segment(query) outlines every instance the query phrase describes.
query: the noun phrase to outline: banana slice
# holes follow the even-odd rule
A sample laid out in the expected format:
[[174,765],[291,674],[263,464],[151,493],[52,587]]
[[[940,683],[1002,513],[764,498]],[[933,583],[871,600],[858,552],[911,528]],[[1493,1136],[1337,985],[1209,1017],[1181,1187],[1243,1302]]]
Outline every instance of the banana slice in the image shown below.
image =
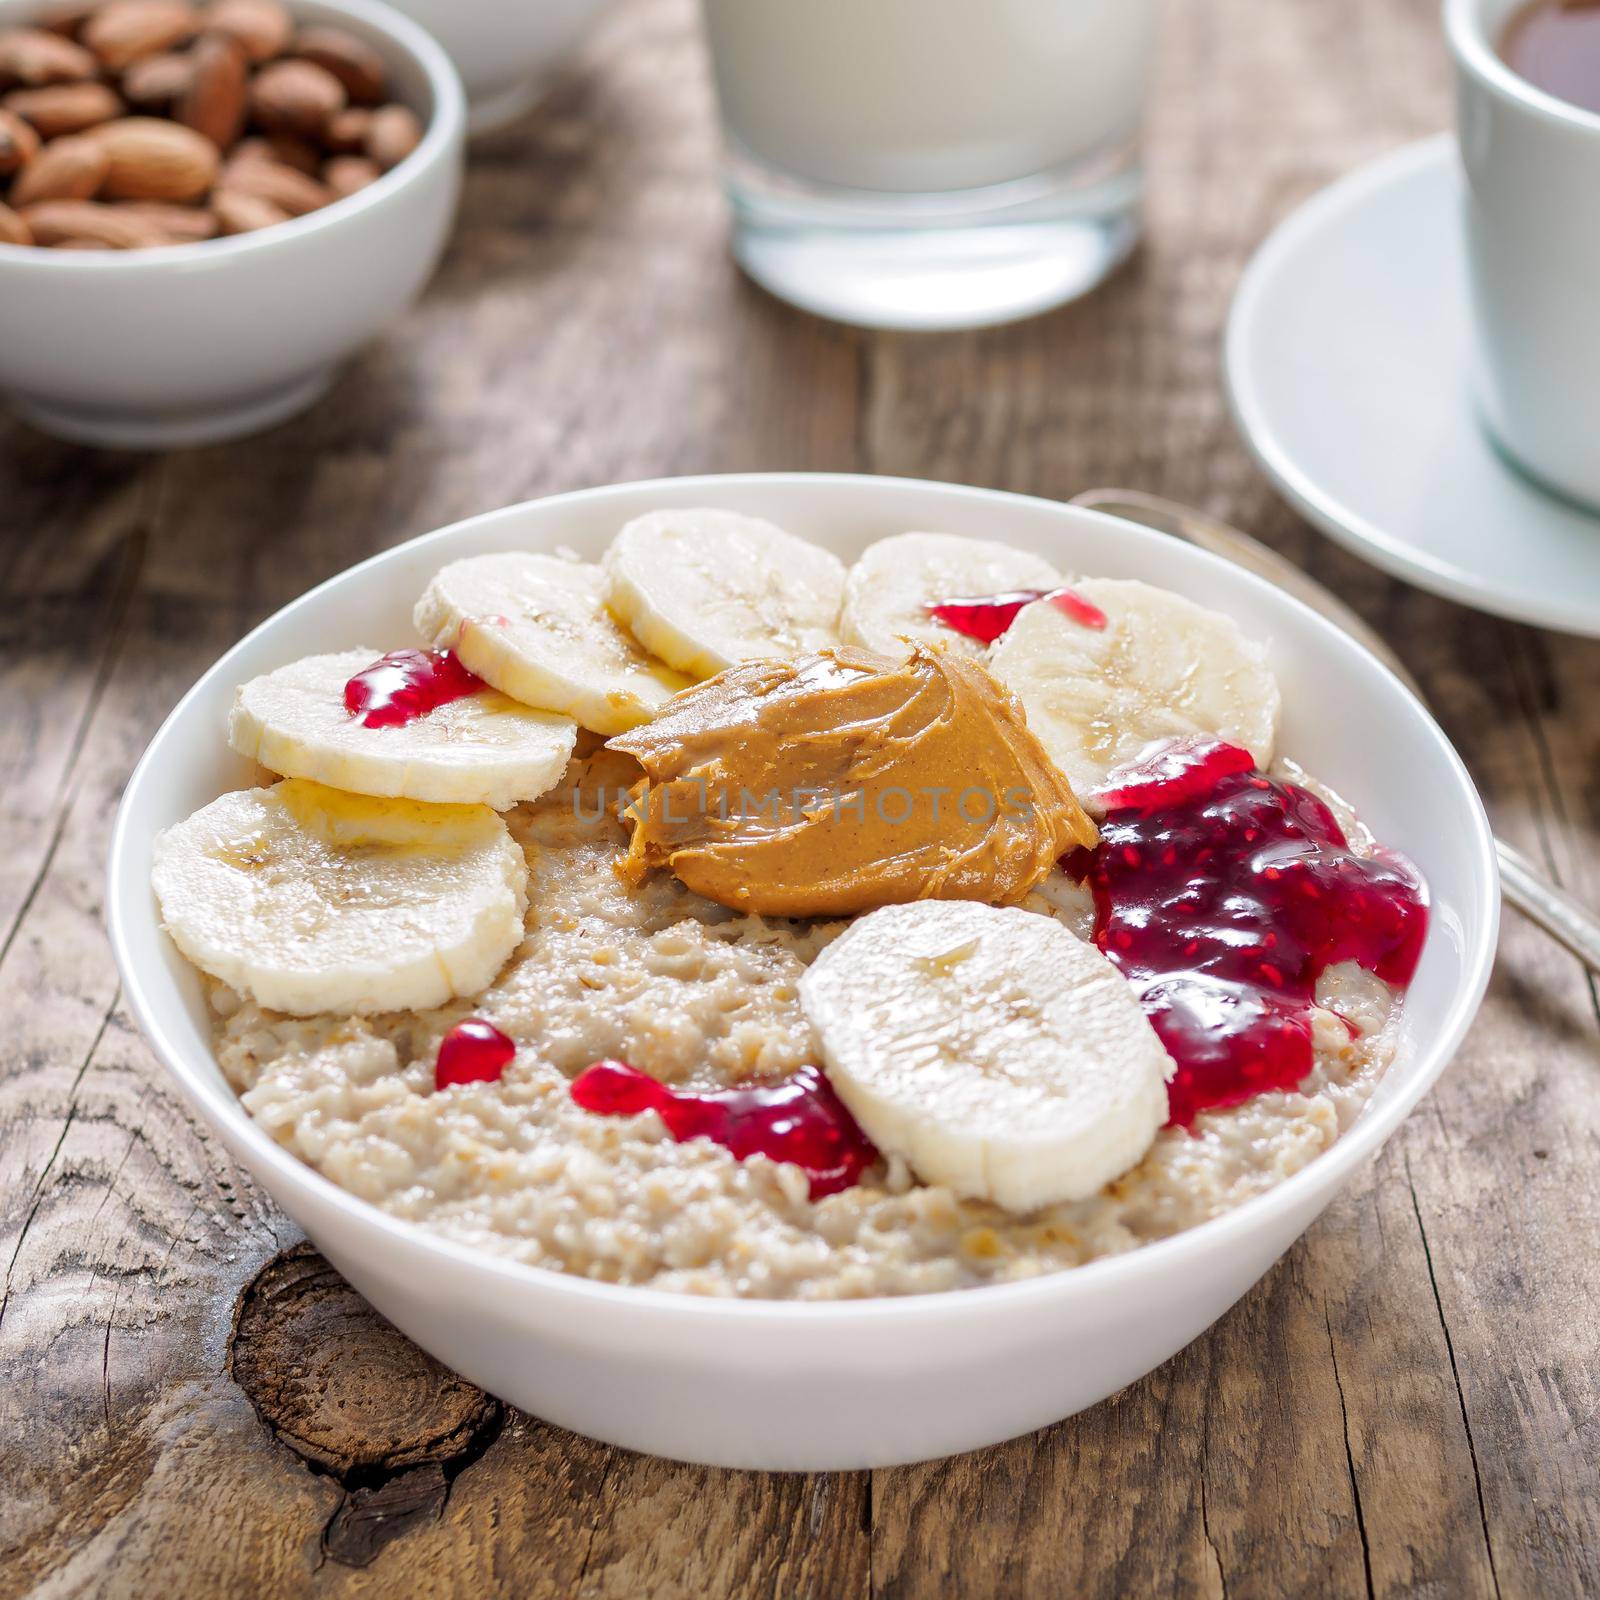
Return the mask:
[[368,726],[346,709],[344,695],[348,680],[374,664],[382,652],[356,650],[306,658],[245,683],[237,692],[227,728],[231,747],[276,773],[366,795],[451,804],[486,804],[500,811],[541,794],[558,783],[572,755],[577,729],[572,719],[531,709],[490,688],[448,702],[399,726]]
[[1149,743],[1185,734],[1208,733],[1248,748],[1262,768],[1271,763],[1281,699],[1262,644],[1248,638],[1233,620],[1168,591],[1133,580],[1089,579],[1074,583],[1074,593],[1104,614],[1105,626],[1092,626],[1081,611],[1045,600],[1026,606],[994,648],[989,669],[1021,699],[1030,726],[1091,814],[1104,814],[1094,798],[1112,769],[1137,757]]
[[947,534],[915,532],[888,537],[871,545],[849,571],[840,621],[842,639],[891,656],[903,653],[905,639],[944,645],[981,660],[986,652],[985,644],[929,616],[929,604],[1022,591],[1051,591],[1065,581],[1044,558],[1002,543]]
[[1140,1161],[1169,1114],[1165,1081],[1173,1066],[1128,984],[1096,949],[1044,914],[966,902],[926,901],[884,908],[859,919],[824,951],[799,982],[801,1000],[821,1042],[830,1082],[879,1149],[903,1156],[920,1179],[1019,1212],[1087,1197]]
[[635,519],[620,531],[604,558],[609,605],[642,643],[674,667],[701,679],[750,658],[797,658],[838,642],[837,624],[845,577],[843,565],[830,553],[760,519],[718,510],[659,511]]
[[585,728],[611,736],[648,720],[657,708],[688,682],[643,652],[607,612],[601,568],[538,553],[510,553],[467,558],[450,564],[436,574],[414,609],[414,623],[426,640],[451,648],[468,669],[514,700],[572,717]]
[[487,987],[522,939],[527,892],[527,861],[502,820],[486,806],[438,806],[346,794],[305,780],[287,779],[271,788],[230,792],[156,837],[152,881],[168,933],[190,962],[270,1009],[301,1015],[428,1009]]

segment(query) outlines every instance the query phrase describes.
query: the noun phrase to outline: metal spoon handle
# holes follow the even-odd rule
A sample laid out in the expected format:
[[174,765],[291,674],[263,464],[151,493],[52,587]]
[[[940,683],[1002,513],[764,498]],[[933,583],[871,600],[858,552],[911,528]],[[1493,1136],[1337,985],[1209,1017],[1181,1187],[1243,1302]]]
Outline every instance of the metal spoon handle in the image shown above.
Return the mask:
[[1600,919],[1574,898],[1542,877],[1532,863],[1505,841],[1496,839],[1504,899],[1586,964],[1593,971],[1600,974]]
[[[1097,488],[1074,497],[1073,504],[1107,512],[1179,537],[1232,561],[1294,595],[1361,642],[1423,700],[1420,687],[1396,655],[1369,626],[1324,587],[1274,551],[1218,519],[1173,501],[1131,489]],[[1600,974],[1600,917],[1542,876],[1526,857],[1496,838],[1503,898],[1596,972]]]

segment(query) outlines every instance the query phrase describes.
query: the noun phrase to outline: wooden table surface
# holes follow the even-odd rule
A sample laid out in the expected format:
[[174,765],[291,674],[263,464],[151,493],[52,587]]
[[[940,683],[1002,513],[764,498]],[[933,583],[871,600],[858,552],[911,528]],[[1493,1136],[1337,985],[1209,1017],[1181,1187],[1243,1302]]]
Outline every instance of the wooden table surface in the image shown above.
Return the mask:
[[366,1309],[179,1102],[128,1017],[101,926],[107,829],[129,767],[178,694],[240,632],[323,577],[400,538],[531,495],[642,476],[734,469],[851,469],[957,480],[1057,496],[1116,481],[1203,504],[1252,528],[1342,592],[1403,652],[1482,786],[1497,827],[1562,881],[1600,900],[1600,646],[1485,618],[1393,583],[1318,539],[1276,501],[1235,440],[1218,386],[1218,332],[1231,289],[1253,244],[1302,197],[1361,159],[1449,121],[1435,0],[1181,0],[1173,6],[1151,143],[1150,241],[1132,266],[1090,300],[1019,328],[912,339],[842,330],[789,311],[742,282],[725,256],[710,110],[689,0],[622,0],[543,112],[478,149],[455,244],[430,294],[305,417],[248,443],[146,459],[71,449],[0,422],[0,1373],[0,1595],[885,1595],[1594,1595],[1600,1592],[1600,1183],[1600,1011],[1592,978],[1513,916],[1490,997],[1453,1070],[1369,1169],[1243,1303],[1168,1365],[1093,1411],[993,1451],[916,1468],[827,1476],[758,1476],[681,1467],[590,1443],[508,1410],[435,1367]]

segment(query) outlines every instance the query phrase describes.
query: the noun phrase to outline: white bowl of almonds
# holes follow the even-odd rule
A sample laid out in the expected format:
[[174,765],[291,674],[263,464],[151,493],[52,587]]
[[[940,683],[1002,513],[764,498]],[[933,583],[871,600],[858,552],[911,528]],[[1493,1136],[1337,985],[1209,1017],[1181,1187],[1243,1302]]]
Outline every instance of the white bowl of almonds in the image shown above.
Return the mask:
[[107,446],[158,450],[258,432],[313,403],[339,364],[418,294],[441,255],[458,199],[465,125],[464,93],[450,59],[426,33],[387,6],[367,0],[212,0],[110,0],[50,10],[31,0],[0,0],[0,396],[27,420],[62,439]]

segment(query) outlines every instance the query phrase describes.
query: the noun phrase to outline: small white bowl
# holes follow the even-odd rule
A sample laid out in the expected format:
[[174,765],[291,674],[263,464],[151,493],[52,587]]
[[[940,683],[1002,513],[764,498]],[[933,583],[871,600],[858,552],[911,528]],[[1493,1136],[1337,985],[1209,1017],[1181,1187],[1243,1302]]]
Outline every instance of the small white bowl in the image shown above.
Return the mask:
[[469,130],[473,135],[493,131],[517,119],[538,102],[608,0],[394,0],[395,5],[425,27],[449,53],[463,77],[469,101]]
[[[426,136],[413,154],[371,186],[320,211],[254,234],[173,247],[131,252],[74,252],[0,244],[0,398],[41,430],[75,442],[131,449],[162,449],[217,441],[263,430],[312,404],[329,385],[336,367],[414,300],[438,263],[458,201],[465,134],[465,101],[459,78],[445,53],[420,27],[376,0],[292,0],[296,19],[341,25],[375,44],[389,65],[393,93],[423,119]],[[40,0],[0,0],[0,27],[23,24],[41,13]]]
[[[130,779],[110,844],[109,928],[132,1010],[183,1092],[230,1149],[363,1295],[424,1348],[486,1389],[546,1419],[615,1444],[696,1462],[773,1469],[857,1469],[945,1455],[1017,1436],[1095,1403],[1178,1352],[1242,1296],[1383,1143],[1443,1070],[1476,1012],[1493,962],[1499,905],[1495,852],[1481,804],[1460,759],[1421,705],[1362,648],[1294,599],[1199,549],[1098,513],[993,491],[866,476],[758,475],[667,480],[593,490],[509,508],[398,546],[325,583],[260,626],[209,670],[165,722]],[[1401,1050],[1364,1113],[1342,1139],[1298,1174],[1219,1219],[1128,1254],[1026,1282],[917,1297],[822,1304],[725,1301],[602,1284],[490,1257],[383,1214],[302,1165],[247,1116],[216,1067],[200,980],[162,933],[149,878],[154,835],[251,775],[224,744],[224,724],[236,684],[301,655],[365,641],[409,641],[411,603],[440,564],[474,553],[569,546],[593,560],[625,520],[656,507],[723,506],[767,517],[850,558],[872,540],[913,527],[1005,539],[1075,572],[1148,579],[1230,614],[1269,645],[1284,697],[1283,748],[1351,799],[1380,838],[1420,864],[1434,904],[1426,949],[1404,1007]]]

